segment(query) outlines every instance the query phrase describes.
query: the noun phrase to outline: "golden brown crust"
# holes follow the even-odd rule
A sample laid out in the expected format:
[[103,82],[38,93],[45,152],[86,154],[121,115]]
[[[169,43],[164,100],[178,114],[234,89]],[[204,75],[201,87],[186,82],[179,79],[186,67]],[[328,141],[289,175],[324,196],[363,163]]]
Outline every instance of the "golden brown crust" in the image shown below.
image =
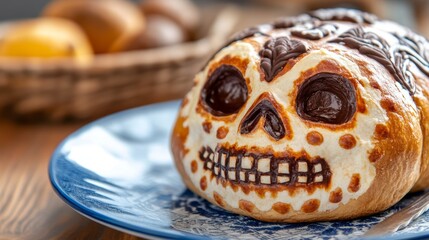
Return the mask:
[[423,139],[422,144],[423,149],[421,159],[420,177],[415,185],[410,191],[420,191],[425,189],[429,187],[429,88],[428,79],[423,76],[416,77],[416,82],[419,87],[422,91],[420,93],[414,96],[414,101],[420,111],[420,116],[421,120],[420,123],[423,135]]

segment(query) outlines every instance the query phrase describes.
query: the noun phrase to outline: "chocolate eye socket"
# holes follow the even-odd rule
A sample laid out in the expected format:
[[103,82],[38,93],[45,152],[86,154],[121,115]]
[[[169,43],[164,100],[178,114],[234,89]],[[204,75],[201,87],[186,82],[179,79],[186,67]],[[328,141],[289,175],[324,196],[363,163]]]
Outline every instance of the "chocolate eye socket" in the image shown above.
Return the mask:
[[296,109],[299,116],[304,119],[315,122],[321,122],[331,124],[342,124],[348,122],[353,116],[356,111],[356,94],[355,89],[349,80],[340,75],[332,73],[320,73],[305,80],[298,90],[296,101]]
[[247,100],[248,96],[248,91],[246,82],[240,71],[236,68],[230,65],[222,65],[213,72],[204,86],[201,94],[201,98],[207,110],[212,114],[216,116],[224,116],[237,113]]

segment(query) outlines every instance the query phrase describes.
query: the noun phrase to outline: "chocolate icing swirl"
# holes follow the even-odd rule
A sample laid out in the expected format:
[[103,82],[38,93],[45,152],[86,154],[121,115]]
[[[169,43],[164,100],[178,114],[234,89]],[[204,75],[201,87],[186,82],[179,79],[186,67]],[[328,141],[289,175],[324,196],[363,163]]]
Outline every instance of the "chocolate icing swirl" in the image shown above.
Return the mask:
[[338,26],[332,23],[326,23],[314,22],[305,25],[301,25],[297,26],[292,29],[291,30],[291,35],[296,37],[303,38],[311,40],[318,40],[323,38],[329,35],[335,34],[338,29]]
[[412,62],[424,73],[429,76],[429,66],[423,45],[423,42],[418,42],[411,37],[406,37],[393,34],[398,40],[398,44],[392,46],[375,33],[371,32],[367,32],[361,27],[357,27],[346,32],[330,42],[342,44],[353,49],[357,49],[360,53],[369,57],[375,60],[385,67],[402,86],[409,91],[412,96],[416,91],[416,84],[413,76],[409,70],[410,64]]
[[276,76],[284,67],[286,65],[287,61],[300,55],[307,51],[307,47],[300,41],[292,40],[287,37],[281,37],[275,38],[269,40],[264,44],[264,48],[260,51],[261,61],[261,68],[264,72],[265,80],[268,82],[272,81]]

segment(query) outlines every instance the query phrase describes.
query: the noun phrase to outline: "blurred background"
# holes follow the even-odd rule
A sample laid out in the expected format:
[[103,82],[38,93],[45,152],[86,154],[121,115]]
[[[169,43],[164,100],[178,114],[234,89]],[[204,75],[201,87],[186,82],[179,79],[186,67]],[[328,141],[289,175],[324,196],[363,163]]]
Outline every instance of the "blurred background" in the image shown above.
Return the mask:
[[[418,31],[418,26],[428,18],[429,4],[427,0],[351,0],[347,1],[339,0],[327,0],[323,1],[313,0],[245,0],[194,0],[195,3],[202,5],[226,3],[252,7],[262,7],[264,11],[277,10],[279,6],[284,7],[285,14],[296,14],[305,9],[314,9],[320,7],[336,6],[357,8],[367,10],[381,14],[385,17],[391,19]],[[36,17],[51,0],[16,0],[12,1],[4,0],[8,4],[2,4],[0,11],[0,20],[22,19],[23,18]],[[429,34],[429,28],[427,28],[426,33]],[[419,31],[426,32],[423,28]]]
[[249,26],[272,21],[281,16],[292,16],[318,8],[339,7],[354,8],[374,13],[380,17],[398,22],[424,35],[429,37],[429,1],[421,0],[323,0],[233,0],[229,1],[199,0],[19,0],[10,1],[4,0],[0,10],[0,71],[0,115],[15,119],[58,121],[80,119],[92,119],[125,109],[155,102],[182,98],[192,85],[192,78],[215,51],[225,43],[232,33]]

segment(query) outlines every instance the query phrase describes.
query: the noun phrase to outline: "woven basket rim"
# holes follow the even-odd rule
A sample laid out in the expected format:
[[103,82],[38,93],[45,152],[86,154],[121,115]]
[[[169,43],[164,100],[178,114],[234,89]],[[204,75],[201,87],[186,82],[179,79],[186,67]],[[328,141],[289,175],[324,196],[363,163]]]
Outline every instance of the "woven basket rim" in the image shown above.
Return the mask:
[[[45,59],[41,60],[36,58],[12,58],[0,57],[0,72],[48,72],[61,70],[62,71],[93,71],[109,69],[115,69],[133,66],[141,66],[154,67],[160,65],[165,65],[186,60],[200,58],[207,55],[223,42],[225,42],[230,32],[232,27],[238,18],[238,11],[236,7],[230,6],[225,6],[218,10],[215,18],[212,22],[209,30],[206,36],[197,40],[174,45],[151,49],[133,51],[116,53],[95,55],[93,59],[88,63],[81,63],[77,62],[72,59]],[[2,22],[0,25],[8,26],[14,22]]]

